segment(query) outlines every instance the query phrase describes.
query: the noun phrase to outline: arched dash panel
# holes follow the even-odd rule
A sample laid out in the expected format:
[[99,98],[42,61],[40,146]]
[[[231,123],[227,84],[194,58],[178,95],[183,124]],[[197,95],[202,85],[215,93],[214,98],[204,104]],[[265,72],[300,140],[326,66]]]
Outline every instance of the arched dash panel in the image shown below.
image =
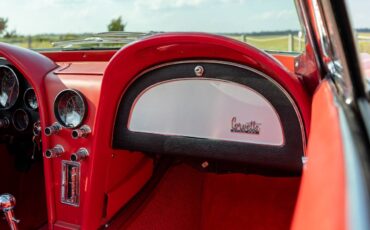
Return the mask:
[[137,98],[132,106],[128,123],[128,130],[134,132],[148,133],[166,135],[179,136],[183,136],[216,140],[233,141],[276,146],[280,146],[284,145],[284,140],[283,131],[280,120],[277,113],[273,107],[262,95],[248,87],[234,82],[217,79],[205,78],[182,78],[158,83],[143,91]]
[[[113,147],[152,153],[189,156],[242,163],[261,170],[300,173],[304,148],[304,132],[299,111],[287,92],[273,80],[264,74],[244,66],[231,63],[215,61],[186,61],[159,66],[149,70],[139,76],[123,94],[117,113],[113,143]],[[202,73],[195,71],[201,67]]]

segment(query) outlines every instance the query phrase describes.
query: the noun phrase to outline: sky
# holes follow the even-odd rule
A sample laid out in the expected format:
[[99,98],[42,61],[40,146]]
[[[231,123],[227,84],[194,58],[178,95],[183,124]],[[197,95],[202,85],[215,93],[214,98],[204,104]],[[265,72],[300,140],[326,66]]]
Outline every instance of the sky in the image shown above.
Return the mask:
[[[127,24],[126,31],[148,32],[153,31],[192,31],[215,32],[252,32],[282,30],[296,30],[300,28],[293,0],[0,0],[0,17],[5,17],[9,19],[8,30],[16,30],[17,34],[30,35],[44,33],[94,33],[107,31],[107,26],[112,19],[121,16]],[[354,21],[357,27],[370,27],[370,18],[368,14],[370,7],[370,0],[347,0],[354,13]]]

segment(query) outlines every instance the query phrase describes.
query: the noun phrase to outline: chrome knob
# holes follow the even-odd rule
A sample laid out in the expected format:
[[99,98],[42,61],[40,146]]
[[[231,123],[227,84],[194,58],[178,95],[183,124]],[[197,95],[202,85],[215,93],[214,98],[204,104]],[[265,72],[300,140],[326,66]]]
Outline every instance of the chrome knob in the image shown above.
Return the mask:
[[77,152],[72,154],[70,158],[72,162],[73,161],[80,161],[88,157],[89,153],[87,149],[85,148],[80,148]]
[[64,152],[64,148],[60,145],[56,145],[54,148],[46,150],[45,155],[46,158],[55,158],[61,156]]
[[17,230],[17,223],[21,222],[15,218],[13,210],[16,204],[16,200],[14,196],[10,194],[3,194],[1,195],[0,196],[0,209],[4,214],[7,221],[11,230]]
[[0,197],[0,210],[2,211],[6,211],[10,210],[14,208],[16,204],[16,201],[14,196],[10,194],[2,194]]
[[7,118],[2,118],[4,119],[0,119],[0,128],[5,128],[9,127],[10,123],[9,119]]
[[88,136],[91,132],[91,128],[88,125],[84,125],[78,129],[74,129],[71,134],[73,139],[84,138]]
[[46,136],[50,136],[50,135],[58,133],[61,129],[62,131],[62,127],[59,123],[55,122],[54,124],[50,126],[45,128],[44,132]]

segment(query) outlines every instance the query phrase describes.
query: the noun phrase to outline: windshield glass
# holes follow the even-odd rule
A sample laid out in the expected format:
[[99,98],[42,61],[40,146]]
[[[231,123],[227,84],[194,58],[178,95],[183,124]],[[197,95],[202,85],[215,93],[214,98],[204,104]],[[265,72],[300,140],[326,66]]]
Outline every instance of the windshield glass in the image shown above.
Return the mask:
[[[262,49],[278,51],[301,52],[304,48],[304,35],[302,35],[299,20],[293,0],[178,0],[56,0],[1,0],[0,5],[0,41],[34,49],[63,48],[79,49],[86,48],[119,48],[123,45],[152,33],[165,32],[206,32],[224,35],[250,44]],[[143,32],[133,34],[119,33],[107,34],[108,31],[128,31]]]

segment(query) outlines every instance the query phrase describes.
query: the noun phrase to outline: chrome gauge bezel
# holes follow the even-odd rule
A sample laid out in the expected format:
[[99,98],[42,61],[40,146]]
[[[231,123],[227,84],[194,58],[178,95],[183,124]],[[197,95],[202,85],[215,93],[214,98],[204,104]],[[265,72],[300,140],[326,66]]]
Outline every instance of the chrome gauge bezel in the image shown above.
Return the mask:
[[6,65],[0,65],[0,69],[3,68],[4,68],[10,71],[13,75],[16,81],[17,87],[18,87],[18,91],[16,97],[16,98],[13,102],[13,103],[8,105],[7,107],[2,107],[4,106],[0,105],[0,109],[5,110],[12,108],[16,103],[18,101],[20,88],[20,84],[18,76],[14,70],[10,67]]
[[[54,100],[54,115],[56,119],[62,126],[66,128],[73,129],[77,128],[81,126],[86,116],[87,112],[87,104],[85,98],[82,93],[77,90],[73,89],[65,89],[58,93]],[[79,97],[82,100],[83,110],[84,111],[82,115],[81,116],[82,118],[78,124],[74,126],[69,126],[62,120],[59,111],[58,106],[60,99],[67,93],[72,93]]]
[[[36,94],[33,88],[29,88],[24,92],[23,97],[23,101],[25,105],[28,109],[36,111],[36,109],[37,111],[39,107],[37,99]],[[26,95],[31,92],[32,92],[33,92],[33,93],[35,96],[37,104],[37,108],[33,108],[32,105],[31,107],[27,100]]]
[[[21,108],[22,109],[19,109],[15,110],[13,114],[12,115],[12,122],[13,126],[16,130],[21,132],[27,130],[27,129],[30,125],[31,121],[31,117],[30,116],[28,112],[27,114],[27,111]],[[27,119],[26,122],[26,126],[24,127],[19,127],[18,125],[19,119],[16,118],[16,113],[20,113],[19,112],[25,113],[23,114],[25,115]]]

